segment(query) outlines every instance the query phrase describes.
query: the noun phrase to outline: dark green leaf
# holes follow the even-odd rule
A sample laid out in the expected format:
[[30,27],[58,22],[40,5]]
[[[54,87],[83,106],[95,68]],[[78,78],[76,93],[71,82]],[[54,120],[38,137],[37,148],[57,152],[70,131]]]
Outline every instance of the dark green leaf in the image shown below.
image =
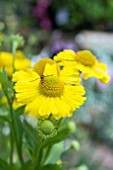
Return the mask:
[[38,135],[37,130],[30,125],[27,121],[24,121],[23,124],[24,131],[26,140],[26,145],[28,146],[30,153],[33,152],[34,149],[37,143],[38,139]]
[[0,170],[10,170],[10,168],[8,164],[8,163],[1,159],[0,160]]
[[5,68],[2,69],[2,74],[4,78],[5,81],[8,81],[8,78]]
[[16,165],[12,164],[14,165],[10,165],[9,167],[10,168],[6,170],[19,170],[19,169]]
[[56,164],[52,165],[53,164],[49,164],[41,168],[41,170],[63,170],[63,168]]
[[0,73],[0,81],[3,85],[4,78],[2,73]]
[[19,133],[17,133],[18,137],[17,135],[20,146],[22,145],[23,131],[22,123],[19,116],[17,114],[15,110],[14,113],[14,118],[17,132]]
[[25,162],[21,169],[22,170],[31,170],[31,161],[26,161],[28,162]]
[[0,80],[2,87],[4,93],[7,99],[9,104],[11,105],[12,104],[12,100],[13,90],[12,84],[8,79],[7,74],[4,68],[2,69],[2,73],[0,73]]
[[25,106],[20,106],[22,107],[17,108],[15,111],[18,116],[22,115],[24,112]]
[[11,123],[10,122],[10,121],[6,116],[2,116],[1,114],[0,119],[1,120],[7,122]]
[[3,41],[3,35],[0,31],[0,47]]

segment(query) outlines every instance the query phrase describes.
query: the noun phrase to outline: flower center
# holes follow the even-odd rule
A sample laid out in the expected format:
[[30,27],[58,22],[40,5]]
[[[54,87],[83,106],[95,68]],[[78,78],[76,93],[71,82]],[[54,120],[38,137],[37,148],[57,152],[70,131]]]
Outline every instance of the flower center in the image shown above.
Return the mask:
[[78,61],[82,64],[86,66],[91,66],[89,67],[94,66],[96,59],[96,57],[89,51],[85,50],[83,51],[77,52],[76,59]]
[[58,97],[62,94],[64,90],[64,86],[63,82],[62,82],[56,77],[49,75],[51,76],[44,77],[44,78],[40,80],[39,89],[41,94],[45,95],[47,97]]
[[49,58],[45,58],[43,59],[42,59],[35,64],[33,68],[33,70],[39,74],[40,76],[44,74],[43,73],[45,68],[45,66],[48,62],[50,65],[55,64],[56,64],[57,68],[57,74],[59,75],[60,74],[60,70],[59,67],[56,62]]

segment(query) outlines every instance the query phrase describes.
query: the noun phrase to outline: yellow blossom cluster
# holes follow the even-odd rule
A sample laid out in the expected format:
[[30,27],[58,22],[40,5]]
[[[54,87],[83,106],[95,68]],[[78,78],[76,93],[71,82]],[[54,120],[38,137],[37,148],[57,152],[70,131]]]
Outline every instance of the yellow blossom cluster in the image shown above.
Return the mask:
[[35,64],[33,68],[26,70],[22,70],[18,71],[13,74],[13,82],[15,82],[15,86],[14,88],[16,92],[16,97],[18,102],[25,105],[25,111],[32,116],[36,117],[40,119],[45,119],[51,116],[55,119],[58,119],[72,116],[74,111],[82,105],[86,99],[85,95],[85,91],[84,86],[80,84],[81,82],[81,73],[84,79],[86,79],[93,76],[99,79],[101,82],[106,83],[111,79],[107,74],[107,68],[105,64],[99,63],[95,56],[91,52],[86,50],[75,53],[74,51],[70,50],[65,50],[60,52],[55,56],[53,60],[49,58],[42,59]]
[[[13,57],[12,53],[8,52],[0,52],[0,70],[1,72],[4,67],[5,69],[5,70],[8,76],[11,77],[13,72]],[[28,68],[30,68],[31,64],[31,61],[28,59],[26,57],[22,51],[18,50],[19,51],[16,51],[14,58],[14,68],[16,71],[19,70],[24,70]],[[5,95],[3,93],[0,97],[0,103],[3,105],[7,105],[7,100]],[[18,103],[15,97],[13,104],[13,107],[16,108],[20,106],[22,105]],[[2,88],[0,83],[0,89],[2,92]]]
[[[96,56],[91,53],[90,51],[86,50],[75,52],[71,50],[64,50],[55,55],[53,59],[47,58],[42,59],[36,63],[32,68],[30,68],[31,64],[30,60],[26,59],[22,51],[18,51],[15,53],[14,66],[16,71],[13,75],[12,81],[15,82],[14,88],[16,92],[16,97],[13,104],[14,108],[19,107],[17,106],[25,105],[25,112],[32,116],[36,117],[40,119],[45,119],[51,116],[55,119],[58,119],[72,116],[74,111],[79,108],[83,104],[86,99],[85,94],[86,93],[83,85],[81,85],[81,78],[86,79],[93,77],[97,78],[103,83],[108,83],[110,79],[109,75],[107,75],[108,70],[106,64],[101,63],[97,60]],[[13,72],[13,58],[11,53],[5,52],[0,52],[0,69],[5,68],[6,72],[7,72],[8,76],[11,76]]]
[[[13,66],[12,68],[13,64],[13,58],[12,53],[8,52],[0,52],[0,70],[2,70],[2,68],[5,68],[6,72],[7,72],[8,76],[11,76],[13,72]],[[22,51],[18,50],[19,51],[16,51],[14,58],[14,69],[17,70],[22,70],[20,69],[25,70],[27,67],[28,69],[31,65],[31,61],[28,59],[26,57]]]

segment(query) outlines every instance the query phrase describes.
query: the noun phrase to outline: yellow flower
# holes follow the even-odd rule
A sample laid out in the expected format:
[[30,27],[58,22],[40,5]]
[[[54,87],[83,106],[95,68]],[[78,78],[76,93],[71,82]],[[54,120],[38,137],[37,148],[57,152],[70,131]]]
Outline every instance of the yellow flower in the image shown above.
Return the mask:
[[[8,52],[0,52],[0,69],[4,68],[3,67],[5,68],[8,75],[11,76],[11,75],[13,71],[13,66],[12,68],[13,62],[13,58],[12,53]],[[31,64],[30,60],[27,59],[22,51],[17,51],[15,54],[15,60],[14,62],[15,70],[19,70],[29,68]]]
[[[34,65],[33,70],[37,72],[39,72],[37,73],[41,76],[43,74],[44,70],[46,64],[49,63],[50,65],[55,64],[56,64],[57,70],[58,77],[60,73],[60,77],[65,83],[76,84],[80,84],[81,80],[80,76],[80,72],[78,70],[74,71],[76,70],[72,67],[71,68],[69,67],[63,67],[60,71],[59,66],[55,61],[50,59],[51,58],[44,58],[44,59],[39,61]],[[49,71],[51,71],[50,69]]]
[[72,66],[74,68],[77,73],[76,69],[77,70],[81,72],[82,72],[84,80],[85,79],[87,79],[93,76],[99,79],[103,83],[108,83],[110,79],[110,78],[107,74],[108,70],[106,64],[102,63],[99,62],[96,58],[90,51],[86,50],[80,51],[76,53],[74,51],[70,50],[65,50],[57,54],[54,58],[55,61],[59,62],[60,65],[66,67],[70,67],[72,70]]
[[26,109],[25,107],[26,112],[32,116],[39,118],[48,118],[51,114],[54,119],[58,119],[72,116],[73,111],[74,111],[82,105],[86,99],[86,98],[82,96],[86,93],[83,86],[79,85],[73,86],[63,80],[63,76],[60,76],[60,69],[57,64],[52,60],[50,59],[48,60],[43,59],[37,63],[36,64],[33,69],[31,69],[24,71],[17,71],[13,76],[13,81],[16,82],[15,87],[14,86],[16,93],[16,97],[18,101],[19,102],[26,105]]

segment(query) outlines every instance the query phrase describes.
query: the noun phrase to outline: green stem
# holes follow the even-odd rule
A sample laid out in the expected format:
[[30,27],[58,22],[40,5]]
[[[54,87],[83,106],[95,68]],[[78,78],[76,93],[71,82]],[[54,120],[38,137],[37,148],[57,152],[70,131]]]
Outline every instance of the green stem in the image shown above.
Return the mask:
[[61,129],[62,128],[62,124],[64,120],[61,118],[59,121],[58,125],[58,129]]
[[14,135],[16,146],[17,151],[19,160],[21,164],[22,166],[23,164],[23,160],[21,150],[21,148],[19,144],[18,139],[16,127],[15,123],[13,110],[12,105],[10,105],[10,109],[11,119],[12,127]]
[[[13,131],[15,139],[16,146],[19,160],[21,164],[22,166],[24,162],[23,163],[22,153],[18,138],[16,127],[14,116],[14,112],[12,106],[13,101],[12,104],[8,99],[8,101],[10,108],[11,119],[12,123]],[[17,41],[14,41],[12,47],[13,62],[12,64],[13,70],[13,74],[15,71],[15,53],[18,45]]]
[[45,163],[51,151],[52,147],[53,146],[48,146],[48,147],[44,156],[42,163],[43,165]]
[[41,148],[39,152],[38,152],[36,164],[35,170],[38,170],[36,169],[40,170],[41,165],[41,161],[43,153],[43,150]]
[[41,159],[42,159],[43,147],[42,148],[43,144],[42,139],[40,139],[40,140],[37,144],[34,155],[33,156],[32,166],[32,170],[37,170],[38,169],[39,170],[40,169]]
[[[19,144],[18,139],[17,133],[16,126],[14,118],[14,114],[12,106],[12,103],[14,102],[10,101],[10,99],[5,89],[4,90],[4,85],[3,88],[2,86],[3,90],[8,102],[10,110],[11,122],[12,128],[11,129],[14,135],[14,137],[16,145],[18,156],[19,160],[22,166],[23,164],[23,160],[21,150],[21,148]],[[11,157],[10,159],[12,159]]]
[[12,126],[10,124],[10,130],[11,128],[10,135],[10,143],[11,147],[10,156],[10,163],[12,166],[13,162],[13,152],[14,146],[13,137],[12,130]]
[[15,71],[15,64],[14,66],[15,62],[15,53],[18,46],[18,45],[17,41],[15,41],[13,42],[12,51],[13,61],[12,66],[13,70],[13,74]]

